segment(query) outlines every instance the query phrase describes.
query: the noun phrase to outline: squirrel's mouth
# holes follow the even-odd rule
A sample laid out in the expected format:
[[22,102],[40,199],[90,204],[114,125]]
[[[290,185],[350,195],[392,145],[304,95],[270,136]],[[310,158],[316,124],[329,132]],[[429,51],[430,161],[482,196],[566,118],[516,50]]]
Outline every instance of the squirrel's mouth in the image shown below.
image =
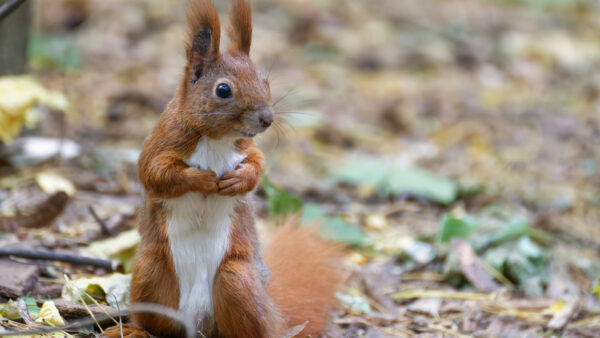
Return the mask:
[[256,134],[257,133],[252,133],[241,131],[239,131],[241,135],[245,136],[246,137],[251,138],[255,136]]
[[257,135],[258,132],[253,132],[245,130],[237,129],[239,130],[236,130],[239,134],[243,136],[248,138],[252,138]]

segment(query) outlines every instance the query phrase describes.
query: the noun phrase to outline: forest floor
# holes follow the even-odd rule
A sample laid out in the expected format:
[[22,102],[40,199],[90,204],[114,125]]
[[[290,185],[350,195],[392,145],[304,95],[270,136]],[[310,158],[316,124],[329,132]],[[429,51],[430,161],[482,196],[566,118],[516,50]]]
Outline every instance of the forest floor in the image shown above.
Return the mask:
[[[326,0],[255,0],[252,58],[269,76],[279,122],[256,141],[267,156],[266,176],[254,199],[260,236],[265,239],[288,213],[301,212],[301,222],[320,222],[329,238],[349,244],[345,265],[348,279],[338,293],[339,302],[326,337],[466,336],[481,337],[600,337],[600,72],[600,7],[592,0],[470,0],[446,1],[377,0],[363,1]],[[127,274],[139,239],[135,229],[142,192],[136,178],[136,161],[142,143],[172,95],[183,69],[184,2],[152,0],[36,1],[36,23],[31,42],[31,75],[47,89],[64,94],[68,109],[38,109],[37,124],[0,148],[0,204],[1,246],[58,250],[117,260]],[[61,315],[68,320],[88,315],[87,309],[73,305],[81,299],[80,288],[111,307],[127,307],[129,275],[114,274],[109,268],[14,258],[0,260],[0,296],[24,301],[32,318],[39,316],[41,300],[52,298]],[[0,328],[37,328],[16,301],[0,305]],[[81,336],[92,335],[94,328],[90,325],[70,332]],[[57,157],[52,141],[63,145],[62,155]],[[43,137],[45,147],[36,146],[34,137]],[[226,14],[226,0],[217,5]]]

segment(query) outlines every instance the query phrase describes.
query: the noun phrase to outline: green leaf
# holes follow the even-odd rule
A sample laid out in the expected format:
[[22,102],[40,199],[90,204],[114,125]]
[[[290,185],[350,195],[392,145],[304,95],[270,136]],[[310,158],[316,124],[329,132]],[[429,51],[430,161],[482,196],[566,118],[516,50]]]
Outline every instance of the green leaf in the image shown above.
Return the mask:
[[458,192],[458,185],[453,181],[448,179],[434,174],[420,168],[412,167],[399,167],[393,166],[382,161],[372,160],[366,160],[362,161],[354,161],[349,165],[343,166],[336,170],[331,176],[334,181],[357,185],[373,185],[382,195],[397,195],[410,193],[425,197],[429,200],[446,205],[451,203],[457,198]]
[[386,179],[389,169],[388,165],[380,161],[357,161],[339,168],[332,174],[332,178],[334,181],[357,185],[370,184],[374,186],[380,186]]
[[32,35],[29,44],[29,50],[28,52],[31,63],[35,66],[43,69],[52,68],[57,68],[63,70],[70,70],[78,68],[81,64],[81,60],[78,47],[73,37],[67,34],[57,34],[53,35],[37,33]]
[[31,297],[23,297],[21,298],[25,301],[28,310],[33,317],[36,318],[38,317],[40,313],[40,309],[37,305],[36,299]]
[[326,216],[321,206],[310,202],[303,207],[300,223],[304,224],[313,222],[321,224],[320,236],[325,239],[337,242],[341,242],[353,245],[363,244],[365,240],[365,236],[360,229],[347,223],[337,216]]
[[534,296],[540,296],[543,292],[544,286],[547,285],[549,277],[548,264],[548,259],[546,251],[526,236],[522,236],[517,240],[505,241],[496,247],[487,250],[483,257],[486,262],[502,273],[517,285],[519,289],[524,291],[527,295]]
[[336,242],[341,242],[353,245],[358,245],[364,243],[365,238],[362,232],[359,228],[352,226],[345,222],[339,217],[333,217],[328,219],[322,227],[320,234],[322,238],[330,240]]
[[398,195],[404,193],[411,193],[423,196],[432,201],[446,205],[451,203],[456,199],[458,192],[458,187],[453,181],[433,174],[419,168],[395,168],[390,171],[386,181],[380,188],[387,195]]
[[263,180],[263,186],[267,199],[269,214],[271,217],[279,215],[285,215],[292,214],[298,211],[302,208],[302,203],[300,199],[286,191],[286,190],[275,185],[265,176]]
[[500,242],[513,239],[527,234],[530,227],[528,222],[525,218],[519,217],[515,217],[510,220],[502,230],[492,236],[491,242]]
[[326,217],[322,207],[317,204],[313,203],[308,203],[303,206],[301,216],[300,223],[303,224],[318,221],[323,221]]
[[455,216],[451,214],[444,214],[440,222],[439,241],[443,243],[447,243],[454,237],[466,238],[477,229],[477,225],[476,221],[473,217],[466,215],[461,218]]
[[524,236],[519,239],[517,243],[517,247],[520,252],[527,257],[535,260],[542,259],[546,257],[546,251],[542,248],[536,243],[531,240],[528,236]]

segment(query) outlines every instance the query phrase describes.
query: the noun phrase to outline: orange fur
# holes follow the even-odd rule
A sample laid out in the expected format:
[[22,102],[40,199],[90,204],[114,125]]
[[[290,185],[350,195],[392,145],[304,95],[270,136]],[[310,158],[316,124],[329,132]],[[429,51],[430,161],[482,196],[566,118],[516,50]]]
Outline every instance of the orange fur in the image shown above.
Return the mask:
[[230,25],[227,32],[232,44],[231,51],[236,51],[241,52],[247,55],[249,54],[252,37],[252,21],[250,3],[246,0],[234,0],[229,13],[230,19]]
[[324,331],[327,325],[332,306],[336,304],[335,291],[342,281],[341,270],[336,265],[343,255],[343,247],[320,239],[317,235],[317,227],[299,227],[293,222],[289,222],[278,229],[263,255],[266,265],[271,271],[268,293],[284,315],[288,328],[309,321],[302,333],[304,335],[315,335]]
[[281,337],[285,327],[283,320],[267,293],[268,276],[257,249],[258,245],[251,209],[246,205],[241,205],[236,211],[233,221],[233,228],[230,237],[230,244],[215,277],[213,293],[215,316],[219,335],[224,337],[273,338]]
[[190,55],[193,40],[198,31],[205,29],[209,29],[212,33],[211,48],[211,52],[218,56],[220,43],[220,22],[218,12],[210,0],[196,0],[194,1],[188,1],[186,13],[187,41],[186,39],[186,55]]
[[[162,203],[153,199],[147,198],[140,218],[139,231],[142,239],[133,268],[131,291],[131,303],[143,302],[154,303],[178,309],[179,293],[178,281],[172,259],[166,224],[166,213],[162,206]],[[183,336],[183,327],[166,317],[150,313],[132,313],[131,320],[138,326],[157,336]]]
[[[135,326],[129,325],[124,323],[122,327],[123,338],[150,338],[147,332]],[[100,338],[121,338],[121,326],[114,326],[105,330],[103,334],[99,335]]]
[[[187,13],[187,61],[184,74],[173,99],[165,109],[151,134],[144,143],[138,164],[138,177],[145,190],[145,202],[140,217],[141,244],[134,265],[131,289],[131,303],[150,302],[178,309],[180,296],[179,281],[174,265],[167,226],[170,211],[163,202],[190,192],[198,192],[203,194],[242,195],[251,192],[257,185],[265,166],[264,156],[249,137],[265,130],[267,126],[257,127],[258,118],[273,112],[268,103],[271,99],[268,81],[257,72],[248,56],[252,30],[250,7],[247,0],[234,0],[230,13],[232,49],[225,53],[219,53],[220,33],[218,13],[209,0],[190,1]],[[270,276],[260,256],[251,210],[244,202],[233,211],[229,245],[216,272],[212,290],[214,317],[203,318],[200,329],[208,337],[281,337],[286,328],[310,321],[303,334],[316,334],[325,329],[330,308],[335,302],[334,291],[341,278],[333,262],[342,255],[340,247],[320,241],[312,228],[296,228],[291,222],[280,229],[265,253],[266,264],[272,271]],[[212,171],[188,166],[187,161],[203,138],[217,139],[236,137],[236,150],[246,156],[239,166],[219,177]],[[183,328],[169,318],[156,314],[134,313],[131,317],[135,327],[127,327],[130,337],[150,335],[183,337]],[[215,90],[221,81],[227,81],[233,95],[226,99],[217,97]],[[120,338],[120,328],[110,328],[103,337]]]

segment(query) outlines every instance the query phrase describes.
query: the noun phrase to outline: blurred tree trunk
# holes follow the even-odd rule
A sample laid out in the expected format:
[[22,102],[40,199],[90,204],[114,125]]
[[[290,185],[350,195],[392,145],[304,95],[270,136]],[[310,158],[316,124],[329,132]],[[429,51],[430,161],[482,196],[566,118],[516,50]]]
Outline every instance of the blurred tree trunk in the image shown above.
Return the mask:
[[[30,28],[31,17],[30,14],[30,1],[26,1],[0,22],[0,75],[6,75],[21,74],[25,72],[25,68],[27,64],[27,50]],[[0,0],[1,5],[10,0]]]

